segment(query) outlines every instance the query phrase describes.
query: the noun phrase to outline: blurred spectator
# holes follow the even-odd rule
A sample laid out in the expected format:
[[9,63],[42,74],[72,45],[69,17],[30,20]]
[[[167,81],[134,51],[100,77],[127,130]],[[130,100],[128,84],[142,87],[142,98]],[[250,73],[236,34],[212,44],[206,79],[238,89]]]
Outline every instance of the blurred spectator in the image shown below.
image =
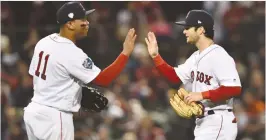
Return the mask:
[[214,28],[215,32],[214,39],[215,42],[220,43],[224,37],[225,32],[224,29],[223,16],[227,11],[230,7],[230,1],[204,1],[204,6],[203,6],[206,11],[207,11],[213,16],[214,20],[215,23],[213,24],[215,25]]
[[160,10],[154,10],[155,18],[154,22],[150,24],[150,31],[154,32],[157,36],[162,37],[162,36],[166,36],[170,37],[171,33],[171,28],[169,24],[165,20]]
[[230,7],[231,5],[230,9],[227,10],[227,12],[225,12],[224,17],[224,24],[226,28],[230,32],[232,31],[240,24],[241,20],[245,14],[245,13],[247,9],[240,4],[240,2],[231,2]]

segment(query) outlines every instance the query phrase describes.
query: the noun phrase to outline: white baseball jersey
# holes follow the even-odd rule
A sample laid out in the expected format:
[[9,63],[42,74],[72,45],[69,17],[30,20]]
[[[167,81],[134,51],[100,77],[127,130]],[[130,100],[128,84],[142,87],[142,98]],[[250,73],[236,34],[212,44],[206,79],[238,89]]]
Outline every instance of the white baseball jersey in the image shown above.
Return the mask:
[[[199,50],[195,52],[187,59],[185,63],[178,66],[174,68],[176,73],[182,82],[186,85],[191,85],[192,92],[202,92],[210,90],[214,90],[218,88],[223,85],[224,86],[241,86],[240,78],[239,77],[234,60],[222,47],[216,44],[214,44],[204,50],[200,54]],[[214,103],[207,99],[206,99],[201,102],[204,104],[206,110],[215,109],[231,109],[233,105],[233,98],[223,102]]]
[[77,112],[80,107],[82,87],[81,86],[90,82],[100,73],[100,69],[94,65],[93,61],[79,48],[70,40],[62,37],[55,33],[42,39],[37,43],[35,48],[33,57],[30,65],[29,72],[33,77],[34,91],[34,95],[32,101],[37,103],[55,108],[62,111],[71,112]]

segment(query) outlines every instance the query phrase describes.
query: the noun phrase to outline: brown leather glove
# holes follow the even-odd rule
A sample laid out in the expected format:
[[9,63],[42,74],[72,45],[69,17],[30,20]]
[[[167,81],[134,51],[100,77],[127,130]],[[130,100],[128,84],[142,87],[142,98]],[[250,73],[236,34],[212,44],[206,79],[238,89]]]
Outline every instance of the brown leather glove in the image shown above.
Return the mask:
[[199,117],[203,115],[204,111],[204,106],[199,102],[194,102],[190,104],[191,105],[185,103],[184,100],[185,95],[189,94],[188,93],[185,89],[181,88],[177,91],[176,89],[171,89],[169,90],[170,94],[170,103],[173,108],[177,114],[181,117],[189,119],[193,117]]

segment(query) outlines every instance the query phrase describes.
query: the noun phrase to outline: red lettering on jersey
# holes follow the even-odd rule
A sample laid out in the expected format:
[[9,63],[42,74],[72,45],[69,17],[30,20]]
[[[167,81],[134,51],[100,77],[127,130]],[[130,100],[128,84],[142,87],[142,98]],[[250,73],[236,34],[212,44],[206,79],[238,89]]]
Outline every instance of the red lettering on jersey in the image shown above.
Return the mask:
[[204,80],[204,73],[201,72],[200,75],[200,82],[202,83]]
[[206,75],[205,74],[205,79],[204,83],[207,85],[211,85],[210,82],[210,80],[214,77]]
[[198,70],[197,73],[196,81],[199,81],[200,80],[200,76],[199,78],[200,75],[200,72]]
[[191,71],[191,78],[193,82],[194,80],[194,71]]
[[[41,63],[41,62],[43,55],[44,52],[42,50],[39,54],[39,59],[36,71],[35,70],[35,74],[38,78],[40,73],[39,71]],[[46,80],[46,74],[45,76],[47,64],[49,58],[49,54],[48,53],[45,57],[45,62],[44,67],[42,72],[41,77],[43,80]]]
[[[200,81],[198,82],[202,83],[204,82],[206,85],[211,85],[210,81],[213,77],[203,73],[204,72],[201,72],[197,71],[197,74],[196,81]],[[191,71],[191,78],[193,82],[194,80],[194,75],[195,77],[194,72],[195,71]]]
[[36,71],[35,70],[35,75],[38,76],[39,76],[40,72],[39,71],[41,63],[41,60],[44,52],[42,50],[39,54],[39,59]]

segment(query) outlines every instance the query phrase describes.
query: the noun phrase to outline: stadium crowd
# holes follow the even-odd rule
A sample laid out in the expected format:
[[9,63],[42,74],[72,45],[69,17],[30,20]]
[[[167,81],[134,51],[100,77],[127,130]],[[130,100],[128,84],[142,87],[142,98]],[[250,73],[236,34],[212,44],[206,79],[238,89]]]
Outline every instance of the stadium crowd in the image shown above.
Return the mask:
[[[133,2],[95,2],[83,2],[87,8],[95,8],[96,12],[89,17],[90,26],[88,37],[79,41],[78,46],[84,50],[97,66],[102,69],[109,65],[118,55],[122,49],[122,45],[127,32],[132,26],[136,29],[138,37],[133,52],[125,69],[105,92],[110,102],[109,108],[98,114],[80,112],[74,115],[75,135],[75,140],[189,140],[193,139],[194,120],[186,120],[177,116],[169,104],[167,91],[171,88],[177,88],[183,85],[172,85],[159,75],[147,51],[144,39],[149,30],[155,32],[159,43],[160,54],[167,62],[173,66],[180,64],[196,50],[195,46],[187,45],[181,28],[173,24],[175,20],[185,18],[187,12],[192,9],[204,9],[213,15],[215,22],[215,42],[224,47],[235,60],[243,87],[241,96],[234,99],[234,110],[238,123],[238,135],[237,140],[265,140],[265,134],[265,19],[265,1],[249,2],[245,1],[231,2],[227,1],[221,2],[216,1],[194,2],[151,2],[145,1]],[[30,101],[33,94],[32,77],[28,74],[28,70],[35,44],[43,37],[54,32],[58,32],[55,15],[56,11],[63,2],[48,2],[37,1],[33,2],[1,2],[1,140],[27,140],[23,119],[23,109]]]

